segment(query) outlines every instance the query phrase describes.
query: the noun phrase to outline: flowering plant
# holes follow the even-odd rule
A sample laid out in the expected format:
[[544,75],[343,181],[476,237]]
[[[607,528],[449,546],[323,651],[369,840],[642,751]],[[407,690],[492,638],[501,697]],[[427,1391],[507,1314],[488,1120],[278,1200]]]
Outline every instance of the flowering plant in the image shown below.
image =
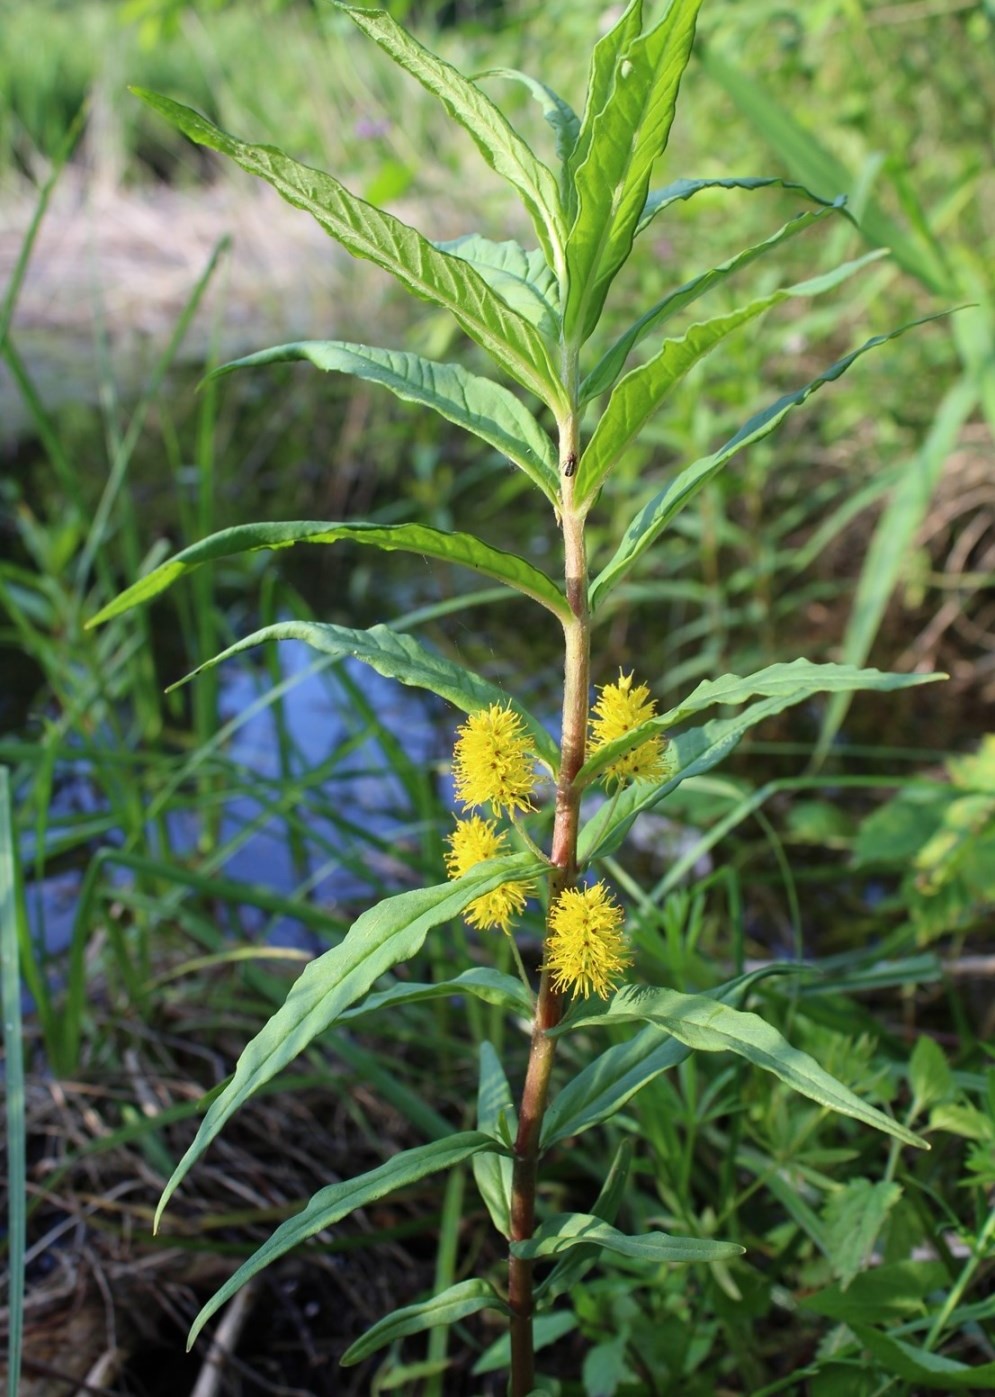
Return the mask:
[[[466,713],[454,754],[455,797],[463,812],[448,840],[448,882],[391,896],[359,917],[343,940],[307,967],[281,1007],[246,1048],[165,1189],[159,1210],[239,1105],[373,990],[380,1007],[430,995],[478,995],[531,1022],[531,1049],[517,1108],[494,1050],[483,1052],[477,1127],[406,1151],[360,1177],[324,1187],[225,1283],[195,1321],[191,1335],[250,1277],[289,1248],[395,1188],[469,1160],[494,1225],[508,1241],[508,1283],[471,1279],[383,1319],[345,1354],[351,1363],[392,1340],[490,1308],[508,1316],[512,1395],[536,1391],[532,1319],[553,1304],[578,1266],[619,1253],[654,1264],[723,1261],[742,1249],[709,1236],[625,1235],[613,1225],[625,1180],[614,1178],[586,1212],[537,1217],[536,1188],[541,1157],[558,1144],[609,1119],[641,1087],[694,1052],[735,1052],[814,1100],[915,1145],[920,1139],[845,1087],[742,1004],[753,980],[747,975],[702,995],[624,983],[633,965],[621,905],[607,883],[588,872],[620,845],[638,815],[722,759],[752,725],[820,691],[891,690],[923,680],[803,660],[703,682],[679,705],[659,714],[646,684],[626,672],[591,696],[591,626],[616,587],[689,502],[736,455],[888,336],[875,337],[759,412],[711,454],[682,467],[630,520],[611,558],[590,577],[585,527],[609,473],[677,382],[722,339],[786,298],[821,294],[858,270],[866,258],[697,322],[676,338],[660,334],[676,313],[812,224],[844,213],[790,185],[807,207],[766,240],[671,291],[612,341],[588,353],[613,282],[640,234],[673,204],[709,187],[753,188],[776,180],[682,179],[651,189],[653,165],[665,150],[702,0],[672,0],[657,23],[644,27],[641,0],[633,0],[593,50],[586,106],[580,117],[552,89],[526,78],[555,134],[558,170],[542,162],[481,88],[417,43],[387,12],[339,7],[469,132],[483,157],[519,194],[535,233],[535,248],[474,236],[441,245],[276,149],[242,142],[171,99],[140,94],[193,140],[228,155],[311,215],[350,252],[378,264],[416,296],[446,310],[516,387],[420,355],[342,341],[286,344],[226,367],[303,359],[324,370],[357,375],[438,412],[504,454],[547,500],[563,551],[563,585],[531,562],[469,534],[406,524],[307,521],[239,526],[195,544],[140,579],[95,618],[98,622],[144,601],[205,562],[246,550],[342,541],[408,551],[477,570],[553,614],[563,634],[563,695],[559,742],[516,696],[382,624],[363,631],[330,624],[283,622],[255,632],[210,663],[270,639],[299,638],[326,654],[355,657],[385,674],[435,692]],[[479,966],[429,987],[394,979],[391,969],[417,953],[431,929],[461,914],[483,937],[515,937],[517,920],[533,894],[544,898],[547,930],[538,983]],[[550,1077],[561,1035],[629,1024],[637,1031],[607,1048],[554,1096]],[[535,842],[539,766],[556,785],[549,848]],[[682,726],[718,704],[738,712]],[[607,794],[584,811],[584,796],[600,781]],[[552,1274],[536,1287],[536,1263],[552,1264]]]

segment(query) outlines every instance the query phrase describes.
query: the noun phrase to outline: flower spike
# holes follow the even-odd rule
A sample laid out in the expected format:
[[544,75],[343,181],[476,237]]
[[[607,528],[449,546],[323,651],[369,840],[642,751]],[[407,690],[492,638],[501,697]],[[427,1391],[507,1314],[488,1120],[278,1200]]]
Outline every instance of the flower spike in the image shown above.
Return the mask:
[[[644,683],[633,689],[633,674],[626,675],[620,670],[619,681],[601,687],[594,707],[591,728],[590,756],[609,743],[627,734],[656,715],[656,702],[649,697],[649,688]],[[641,743],[612,762],[605,768],[602,777],[606,784],[615,783],[619,785],[631,780],[661,780],[666,776],[668,763],[664,750],[667,740],[661,735],[651,735]]]
[[511,708],[493,704],[472,714],[459,729],[454,751],[453,770],[456,798],[463,807],[478,808],[490,804],[497,813],[533,810],[531,799],[536,787],[536,754],[527,736],[522,718]]
[[[496,830],[496,823],[476,816],[464,821],[458,821],[455,830],[447,839],[450,851],[445,860],[449,877],[455,879],[469,872],[481,862],[507,853],[507,834]],[[510,935],[512,918],[520,914],[534,886],[533,882],[512,881],[498,887],[471,902],[464,910],[463,915],[468,924],[480,930],[500,930]]]
[[550,928],[543,968],[551,972],[555,989],[608,998],[615,988],[620,976],[632,958],[622,931],[623,911],[612,899],[603,882],[599,881],[589,888],[565,890],[556,901],[551,911],[549,922]]

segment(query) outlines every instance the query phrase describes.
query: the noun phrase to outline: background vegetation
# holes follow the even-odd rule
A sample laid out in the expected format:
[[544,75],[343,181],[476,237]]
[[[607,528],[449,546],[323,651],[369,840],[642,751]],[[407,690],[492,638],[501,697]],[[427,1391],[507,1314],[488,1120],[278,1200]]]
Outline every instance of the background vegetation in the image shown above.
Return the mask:
[[[25,1392],[65,1392],[67,1376],[117,1394],[190,1391],[211,1372],[223,1391],[497,1393],[485,1325],[460,1327],[342,1377],[335,1359],[378,1314],[485,1263],[494,1242],[471,1186],[413,1192],[310,1246],[234,1309],[220,1370],[181,1355],[187,1320],[228,1268],[338,1167],[352,1171],[465,1118],[476,1075],[475,1041],[502,1032],[485,1006],[434,1005],[375,1037],[351,1027],[303,1059],[280,1101],[249,1106],[153,1243],[148,1222],[160,1187],[190,1137],[201,1094],[219,1083],[304,956],[334,939],[374,894],[442,876],[452,716],[290,651],[165,697],[163,687],[234,636],[284,614],[352,622],[372,595],[489,674],[520,664],[548,712],[557,688],[541,633],[525,636],[510,608],[427,567],[416,586],[361,556],[295,550],[203,571],[150,611],[85,634],[82,623],[122,582],[178,544],[250,517],[393,517],[383,502],[405,482],[405,518],[475,523],[499,545],[502,515],[539,551],[545,522],[512,509],[518,485],[505,466],[369,389],[284,367],[193,392],[206,364],[273,341],[275,325],[444,353],[453,328],[399,304],[375,273],[306,246],[286,255],[290,224],[254,204],[254,192],[147,115],[124,85],[162,89],[258,141],[271,138],[450,237],[472,226],[516,236],[502,192],[417,88],[399,84],[329,8],[291,5],[0,3],[0,180],[2,520],[0,539],[0,761],[9,767],[15,834],[2,841],[1,932],[27,984],[23,1111],[7,1053],[10,1160],[25,1129],[27,1182],[11,1171],[11,1260],[26,1228]],[[932,1154],[915,1158],[775,1091],[739,1063],[693,1060],[634,1097],[621,1124],[587,1134],[552,1167],[551,1209],[588,1188],[619,1149],[636,1152],[628,1221],[680,1230],[701,1217],[748,1252],[728,1270],[588,1274],[546,1356],[565,1393],[909,1393],[995,1387],[990,1191],[995,1179],[990,919],[995,896],[995,756],[987,732],[995,683],[991,588],[995,569],[994,15],[984,2],[822,0],[796,12],[765,0],[711,0],[661,179],[771,173],[849,198],[864,236],[837,219],[785,247],[783,273],[796,280],[877,245],[893,254],[830,300],[779,310],[692,375],[600,501],[605,533],[684,458],[705,453],[735,421],[871,334],[953,304],[969,306],[869,357],[705,494],[676,537],[627,584],[600,640],[603,680],[634,660],[664,705],[702,678],[805,654],[949,672],[949,684],[804,711],[764,729],[718,775],[687,783],[610,874],[629,899],[642,972],[657,983],[705,990],[732,969],[804,958],[814,973],[764,981],[765,1008],[836,1075],[932,1138]],[[465,71],[521,66],[579,102],[600,5],[392,6]],[[777,228],[798,209],[789,190],[711,193],[675,207],[618,289],[619,315]],[[417,978],[447,977],[475,956],[462,927],[430,942]],[[489,88],[539,141],[542,116],[515,85],[488,78]],[[57,248],[75,249],[67,298]],[[7,1322],[18,1333],[16,1263]],[[504,1029],[512,1064],[526,1035]],[[742,274],[767,289],[763,264]]]

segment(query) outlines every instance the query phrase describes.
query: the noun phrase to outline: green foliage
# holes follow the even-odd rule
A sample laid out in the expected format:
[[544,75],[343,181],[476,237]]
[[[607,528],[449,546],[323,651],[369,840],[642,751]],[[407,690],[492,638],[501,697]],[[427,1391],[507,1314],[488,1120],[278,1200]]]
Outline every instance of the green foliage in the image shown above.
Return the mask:
[[852,846],[857,868],[884,870],[901,878],[897,898],[908,918],[918,944],[927,944],[944,934],[962,931],[986,919],[995,900],[995,738],[988,735],[975,755],[952,759],[948,764],[949,783],[919,781],[905,788],[863,821]]
[[[671,675],[677,702],[594,755],[557,747],[539,713],[514,694],[528,664],[500,663],[498,685],[397,624],[355,628],[271,609],[255,633],[233,643],[227,626],[207,626],[194,652],[203,687],[221,660],[270,639],[301,638],[328,663],[349,655],[402,682],[426,688],[469,715],[511,705],[560,789],[553,845],[541,811],[508,833],[532,847],[450,883],[394,895],[347,926],[324,918],[337,943],[307,969],[211,1103],[197,1139],[170,1180],[162,1203],[234,1111],[335,1023],[392,1024],[422,1008],[467,1017],[480,1061],[475,1131],[446,1136],[447,1123],[426,1100],[406,1108],[433,1143],[404,1152],[361,1178],[325,1188],[241,1269],[200,1314],[197,1329],[242,1282],[288,1248],[390,1190],[469,1160],[486,1211],[519,1262],[548,1257],[552,1268],[534,1289],[540,1306],[568,1294],[573,1309],[538,1316],[535,1347],[579,1327],[590,1346],[582,1381],[592,1395],[639,1382],[639,1358],[674,1391],[707,1392],[732,1375],[760,1391],[759,1364],[735,1350],[752,1318],[781,1303],[764,1271],[770,1258],[789,1258],[801,1292],[814,1285],[825,1315],[859,1291],[875,1248],[900,1249],[911,1231],[897,1147],[886,1167],[858,1131],[834,1135],[824,1112],[829,1107],[908,1143],[952,1120],[978,1145],[990,1144],[990,1115],[927,1045],[916,1048],[909,1071],[912,1107],[895,1094],[901,1050],[886,1049],[872,1071],[866,1040],[854,1040],[839,986],[913,983],[916,966],[859,960],[801,980],[785,1003],[761,984],[771,968],[718,985],[713,961],[742,963],[735,916],[736,865],[685,900],[671,897],[685,854],[658,887],[644,891],[614,859],[639,816],[665,800],[669,818],[710,799],[722,817],[700,835],[706,852],[768,797],[712,773],[755,724],[822,694],[898,690],[923,679],[799,660],[726,676],[703,649],[696,675]],[[478,87],[375,11],[345,12],[472,134],[487,162],[522,198],[538,247],[476,236],[439,244],[276,149],[243,143],[178,103],[144,94],[184,132],[268,180],[348,247],[451,318],[519,389],[426,355],[337,341],[287,345],[239,360],[228,368],[298,360],[387,389],[466,429],[519,468],[502,481],[497,507],[518,498],[504,486],[532,483],[562,523],[568,561],[563,589],[531,562],[468,533],[412,522],[251,524],[213,534],[210,519],[198,520],[201,539],[164,563],[133,548],[120,564],[136,581],[112,603],[104,576],[85,604],[109,630],[76,638],[95,675],[130,641],[124,613],[166,592],[181,575],[206,590],[210,560],[244,585],[235,557],[271,578],[269,551],[301,542],[356,542],[466,566],[559,619],[566,637],[565,730],[586,728],[588,608],[617,614],[662,540],[680,549],[726,484],[723,467],[863,354],[902,333],[878,334],[813,378],[807,359],[792,388],[728,435],[702,410],[705,447],[685,450],[669,484],[636,479],[642,439],[681,418],[676,389],[697,398],[702,355],[787,298],[842,284],[857,263],[780,291],[770,282],[672,338],[660,338],[671,319],[707,292],[727,296],[729,277],[816,224],[829,231],[833,207],[809,209],[741,252],[628,312],[620,272],[636,240],[686,201],[715,187],[763,198],[776,179],[682,180],[651,191],[652,164],[666,146],[699,5],[677,2],[643,34],[641,5],[633,3],[595,48],[583,120],[554,91],[519,74],[553,128],[559,167],[547,167]],[[536,1007],[532,985],[480,964],[459,973],[440,927],[485,893],[541,873],[549,901],[593,863],[624,887],[645,990],[622,990],[599,1012],[581,1005],[553,1039],[547,974]],[[572,1075],[537,1118],[544,1150],[599,1126],[617,1161],[596,1199],[538,1200],[535,1228],[516,1236],[513,1214],[529,1191],[513,1161],[537,1157],[539,1141],[520,1144],[536,1111],[516,1108],[505,1019],[538,1016],[532,1054],[555,1042]],[[896,1259],[896,1303],[838,1316],[853,1327],[826,1344],[823,1377],[867,1366],[917,1382],[955,1369],[930,1351],[960,1322],[958,1278]],[[356,1363],[381,1345],[508,1306],[500,1280],[439,1281],[440,1293],[387,1316],[346,1354]],[[667,780],[633,785],[599,808],[580,797],[612,760],[654,734],[667,734]],[[930,869],[958,868],[975,804],[935,827]],[[235,777],[204,750],[187,765],[162,768],[171,786],[200,781],[204,798]],[[921,1348],[887,1330],[921,1315],[939,1285],[948,1284],[949,1314]],[[159,919],[180,906],[168,864],[126,854],[154,899],[166,881]],[[590,512],[589,540],[618,550],[588,589],[576,542]],[[477,1364],[477,1372],[512,1365],[518,1393],[540,1389],[507,1342]],[[80,595],[93,568],[105,570],[103,529],[85,535]],[[511,946],[484,936],[471,950],[508,966]],[[719,936],[704,909],[725,888],[731,908]],[[733,704],[743,711],[674,732],[707,707]],[[592,1026],[611,1033],[611,1046],[592,1059]],[[536,847],[568,847],[563,874]],[[288,829],[305,782],[286,785]],[[609,1262],[614,1288],[584,1274]],[[630,368],[628,356],[654,336],[646,358]],[[219,881],[204,879],[205,897],[226,895]],[[404,1091],[384,1067],[376,1085]],[[144,816],[140,798],[131,825],[138,840]],[[431,861],[409,871],[431,883]],[[451,1039],[429,1040],[443,1061]],[[206,744],[210,705],[198,717]],[[740,1007],[750,995],[765,1017]]]

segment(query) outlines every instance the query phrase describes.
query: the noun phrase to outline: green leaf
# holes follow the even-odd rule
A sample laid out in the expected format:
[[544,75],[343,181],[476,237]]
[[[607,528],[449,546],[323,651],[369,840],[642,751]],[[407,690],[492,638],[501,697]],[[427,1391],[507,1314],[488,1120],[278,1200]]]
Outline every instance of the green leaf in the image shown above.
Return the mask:
[[509,306],[541,331],[554,337],[558,335],[559,318],[558,305],[559,291],[555,276],[539,249],[527,250],[514,240],[497,242],[477,234],[468,234],[456,239],[434,243],[439,249],[468,263],[481,277]]
[[[805,695],[779,695],[754,703],[734,717],[712,720],[702,726],[668,736],[667,752],[673,773],[660,783],[635,782],[601,807],[581,830],[578,854],[582,863],[607,855],[621,844],[638,813],[656,805],[687,779],[710,770],[728,756],[748,730],[765,719],[779,713]],[[932,682],[945,676],[917,676],[883,676],[898,681],[894,687],[903,687]]]
[[309,964],[290,990],[286,1000],[242,1052],[230,1081],[212,1102],[193,1141],[165,1187],[154,1218],[157,1229],[165,1205],[182,1179],[236,1110],[336,1020],[340,1013],[360,999],[383,973],[419,952],[430,929],[460,914],[471,901],[506,882],[534,874],[542,866],[533,855],[519,854],[485,862],[461,878],[441,885],[405,892],[382,901],[355,920],[343,941]]
[[617,385],[581,459],[577,471],[577,493],[581,502],[592,498],[629,443],[633,441],[673,387],[696,364],[732,332],[786,299],[816,295],[834,287],[880,255],[873,252],[858,260],[844,264],[828,273],[759,298],[732,312],[692,325],[682,338],[666,340],[657,354],[625,375]]
[[596,123],[611,99],[618,67],[629,45],[639,36],[642,26],[642,0],[631,0],[616,21],[597,42],[592,53],[584,116],[567,166],[568,181],[576,194],[575,184],[577,172],[588,158]]
[[[579,1245],[560,1259],[549,1274],[535,1290],[536,1300],[546,1307],[559,1296],[572,1290],[590,1267],[599,1259],[599,1248],[593,1244],[588,1248]],[[620,1142],[602,1188],[591,1210],[593,1216],[607,1223],[614,1222],[625,1196],[635,1143],[631,1136],[624,1136]]]
[[[379,1321],[349,1347],[339,1360],[342,1366],[350,1366],[361,1361],[377,1350],[404,1337],[438,1326],[451,1325],[484,1309],[491,1308],[509,1314],[509,1307],[487,1280],[471,1279],[456,1284],[425,1301],[399,1309]],[[479,1159],[491,1157],[485,1154],[473,1155],[474,1164]]]
[[804,658],[792,662],[775,664],[744,678],[733,674],[726,674],[715,680],[704,681],[678,706],[636,727],[622,737],[606,745],[587,761],[578,773],[576,780],[582,784],[589,782],[614,761],[652,736],[661,733],[710,706],[739,704],[757,696],[779,699],[785,707],[802,702],[817,693],[853,692],[860,690],[893,691],[936,681],[945,676],[897,674],[833,663],[817,664]]
[[343,1022],[378,1012],[383,1008],[444,998],[460,997],[469,994],[484,1001],[528,1017],[532,1015],[534,1007],[524,986],[518,978],[488,967],[474,967],[449,980],[432,983],[400,982],[388,989],[371,994],[359,1004],[339,1015],[339,1021]]
[[267,180],[287,202],[310,213],[323,228],[354,256],[370,260],[396,278],[411,294],[451,311],[458,324],[516,380],[556,411],[565,412],[569,406],[549,346],[535,328],[510,308],[466,262],[439,251],[415,229],[353,195],[331,176],[295,161],[276,148],[240,142],[188,107],[138,87],[130,89],[194,141],[228,156],[249,172]]
[[854,1322],[849,1325],[861,1343],[887,1371],[919,1388],[941,1391],[948,1394],[957,1391],[995,1390],[995,1361],[972,1367],[911,1345],[864,1324]]
[[[580,120],[569,104],[548,85],[517,69],[498,67],[477,74],[475,78],[499,77],[522,84],[539,104],[545,119],[554,132],[558,157],[565,170],[576,146],[580,131]],[[572,183],[567,190],[563,188],[564,180],[560,184],[565,206],[573,198],[574,192]]]
[[173,689],[242,651],[268,641],[281,640],[300,640],[321,653],[344,658],[351,657],[369,665],[383,675],[394,678],[407,685],[430,690],[468,714],[496,703],[502,706],[509,704],[519,714],[529,731],[540,759],[554,771],[559,758],[556,745],[542,724],[526,709],[497,686],[434,653],[412,638],[378,624],[366,630],[356,630],[327,623],[288,621],[268,626],[241,640],[184,677]]
[[949,1281],[947,1269],[942,1262],[925,1262],[904,1261],[874,1267],[856,1276],[845,1291],[838,1283],[798,1300],[802,1308],[838,1321],[849,1323],[856,1321],[883,1323],[891,1320],[898,1321],[924,1316],[930,1312],[932,1292],[945,1288]]
[[886,1180],[872,1181],[866,1178],[850,1178],[844,1186],[830,1196],[825,1208],[823,1236],[825,1249],[834,1275],[845,1289],[859,1274],[867,1269],[879,1234],[890,1213],[902,1197],[902,1187],[895,1182]]
[[605,100],[592,114],[590,99],[577,149],[583,160],[575,166],[578,210],[567,240],[568,291],[564,317],[565,331],[572,340],[585,340],[597,324],[610,284],[629,254],[646,200],[653,164],[666,148],[675,110],[680,81],[689,58],[701,0],[673,0],[662,21],[644,35],[628,40],[634,18],[641,23],[641,6],[630,7],[618,25],[618,39],[604,49],[604,58],[611,61],[611,82],[603,69],[597,76]]
[[659,536],[671,521],[724,466],[740,450],[772,432],[788,414],[824,385],[839,379],[857,359],[867,352],[936,317],[932,316],[907,324],[888,334],[875,336],[841,359],[803,387],[781,397],[751,418],[717,451],[697,461],[683,471],[661,492],[646,504],[629,524],[613,558],[594,581],[591,588],[591,607],[596,608],[638,558]]
[[632,324],[615,342],[582,382],[580,392],[582,402],[608,390],[618,377],[631,350],[644,338],[716,285],[834,211],[837,206],[797,215],[767,239],[748,248],[729,260],[699,275],[669,294]]
[[745,1012],[701,995],[687,995],[665,989],[631,986],[619,990],[605,1006],[583,1013],[551,1032],[550,1036],[584,1027],[606,1027],[619,1022],[644,1022],[667,1031],[693,1051],[731,1051],[778,1077],[794,1090],[829,1109],[858,1120],[917,1148],[929,1149],[925,1141],[877,1109],[861,1101],[853,1092],[826,1072],[809,1055],[789,1044],[777,1030],[753,1012]]
[[402,399],[431,407],[442,416],[488,443],[519,466],[555,505],[558,491],[557,462],[552,442],[529,411],[507,388],[486,378],[472,374],[458,364],[436,362],[416,354],[338,341],[292,343],[263,350],[220,367],[211,377],[224,375],[237,369],[281,362],[305,361],[324,371],[345,373],[383,385]]
[[286,1220],[213,1296],[197,1315],[189,1333],[187,1347],[189,1352],[206,1321],[253,1276],[291,1249],[358,1209],[431,1174],[444,1171],[484,1150],[501,1150],[499,1142],[479,1132],[465,1132],[397,1154],[380,1166],[356,1178],[335,1183],[317,1192],[301,1212]]
[[943,1051],[937,1042],[924,1032],[917,1040],[909,1064],[909,1078],[913,1093],[915,1113],[925,1110],[938,1102],[951,1098],[955,1093],[955,1085],[952,1071]]
[[661,1232],[652,1232],[630,1237],[593,1215],[577,1213],[561,1213],[551,1217],[538,1227],[530,1240],[511,1242],[511,1254],[522,1259],[539,1259],[559,1255],[579,1246],[595,1246],[604,1251],[651,1265],[728,1260],[744,1253],[745,1248],[735,1244],[701,1238],[671,1236]]
[[384,10],[365,10],[341,4],[337,5],[400,66],[440,100],[448,113],[467,131],[490,167],[517,190],[528,212],[548,262],[559,272],[562,268],[566,229],[557,180],[477,85],[415,40]]
[[361,522],[289,521],[235,526],[196,542],[134,583],[91,618],[87,627],[94,627],[162,593],[180,577],[206,563],[252,550],[285,548],[299,543],[328,544],[344,541],[375,546],[385,551],[404,550],[454,563],[496,579],[537,600],[560,618],[570,614],[564,596],[551,580],[525,560],[492,547],[470,534],[440,531],[420,524],[383,525]]
[[[555,1096],[544,1117],[540,1145],[545,1151],[563,1139],[582,1133],[610,1118],[634,1095],[657,1076],[686,1060],[692,1051],[663,1030],[649,1026],[631,1038],[606,1050],[567,1083]],[[772,967],[766,967],[714,989],[708,995],[727,1002],[738,1002],[754,982],[770,973]],[[776,967],[787,974],[789,967]],[[601,1209],[596,1206],[594,1210],[601,1217]]]
[[[517,1129],[517,1119],[512,1092],[499,1057],[492,1044],[486,1040],[480,1043],[479,1054],[480,1059],[477,1116],[477,1128],[493,1137],[514,1139]],[[511,1236],[510,1211],[513,1164],[508,1156],[494,1154],[482,1154],[473,1158],[472,1165],[476,1184],[496,1229],[506,1238]]]
[[828,208],[843,208],[844,196],[838,194],[834,197],[824,198],[814,193],[803,184],[780,177],[731,177],[727,178],[679,179],[669,185],[648,194],[636,231],[638,235],[650,224],[657,214],[675,202],[689,199],[699,192],[712,189],[752,191],[776,186],[789,191],[801,193],[807,198]]

